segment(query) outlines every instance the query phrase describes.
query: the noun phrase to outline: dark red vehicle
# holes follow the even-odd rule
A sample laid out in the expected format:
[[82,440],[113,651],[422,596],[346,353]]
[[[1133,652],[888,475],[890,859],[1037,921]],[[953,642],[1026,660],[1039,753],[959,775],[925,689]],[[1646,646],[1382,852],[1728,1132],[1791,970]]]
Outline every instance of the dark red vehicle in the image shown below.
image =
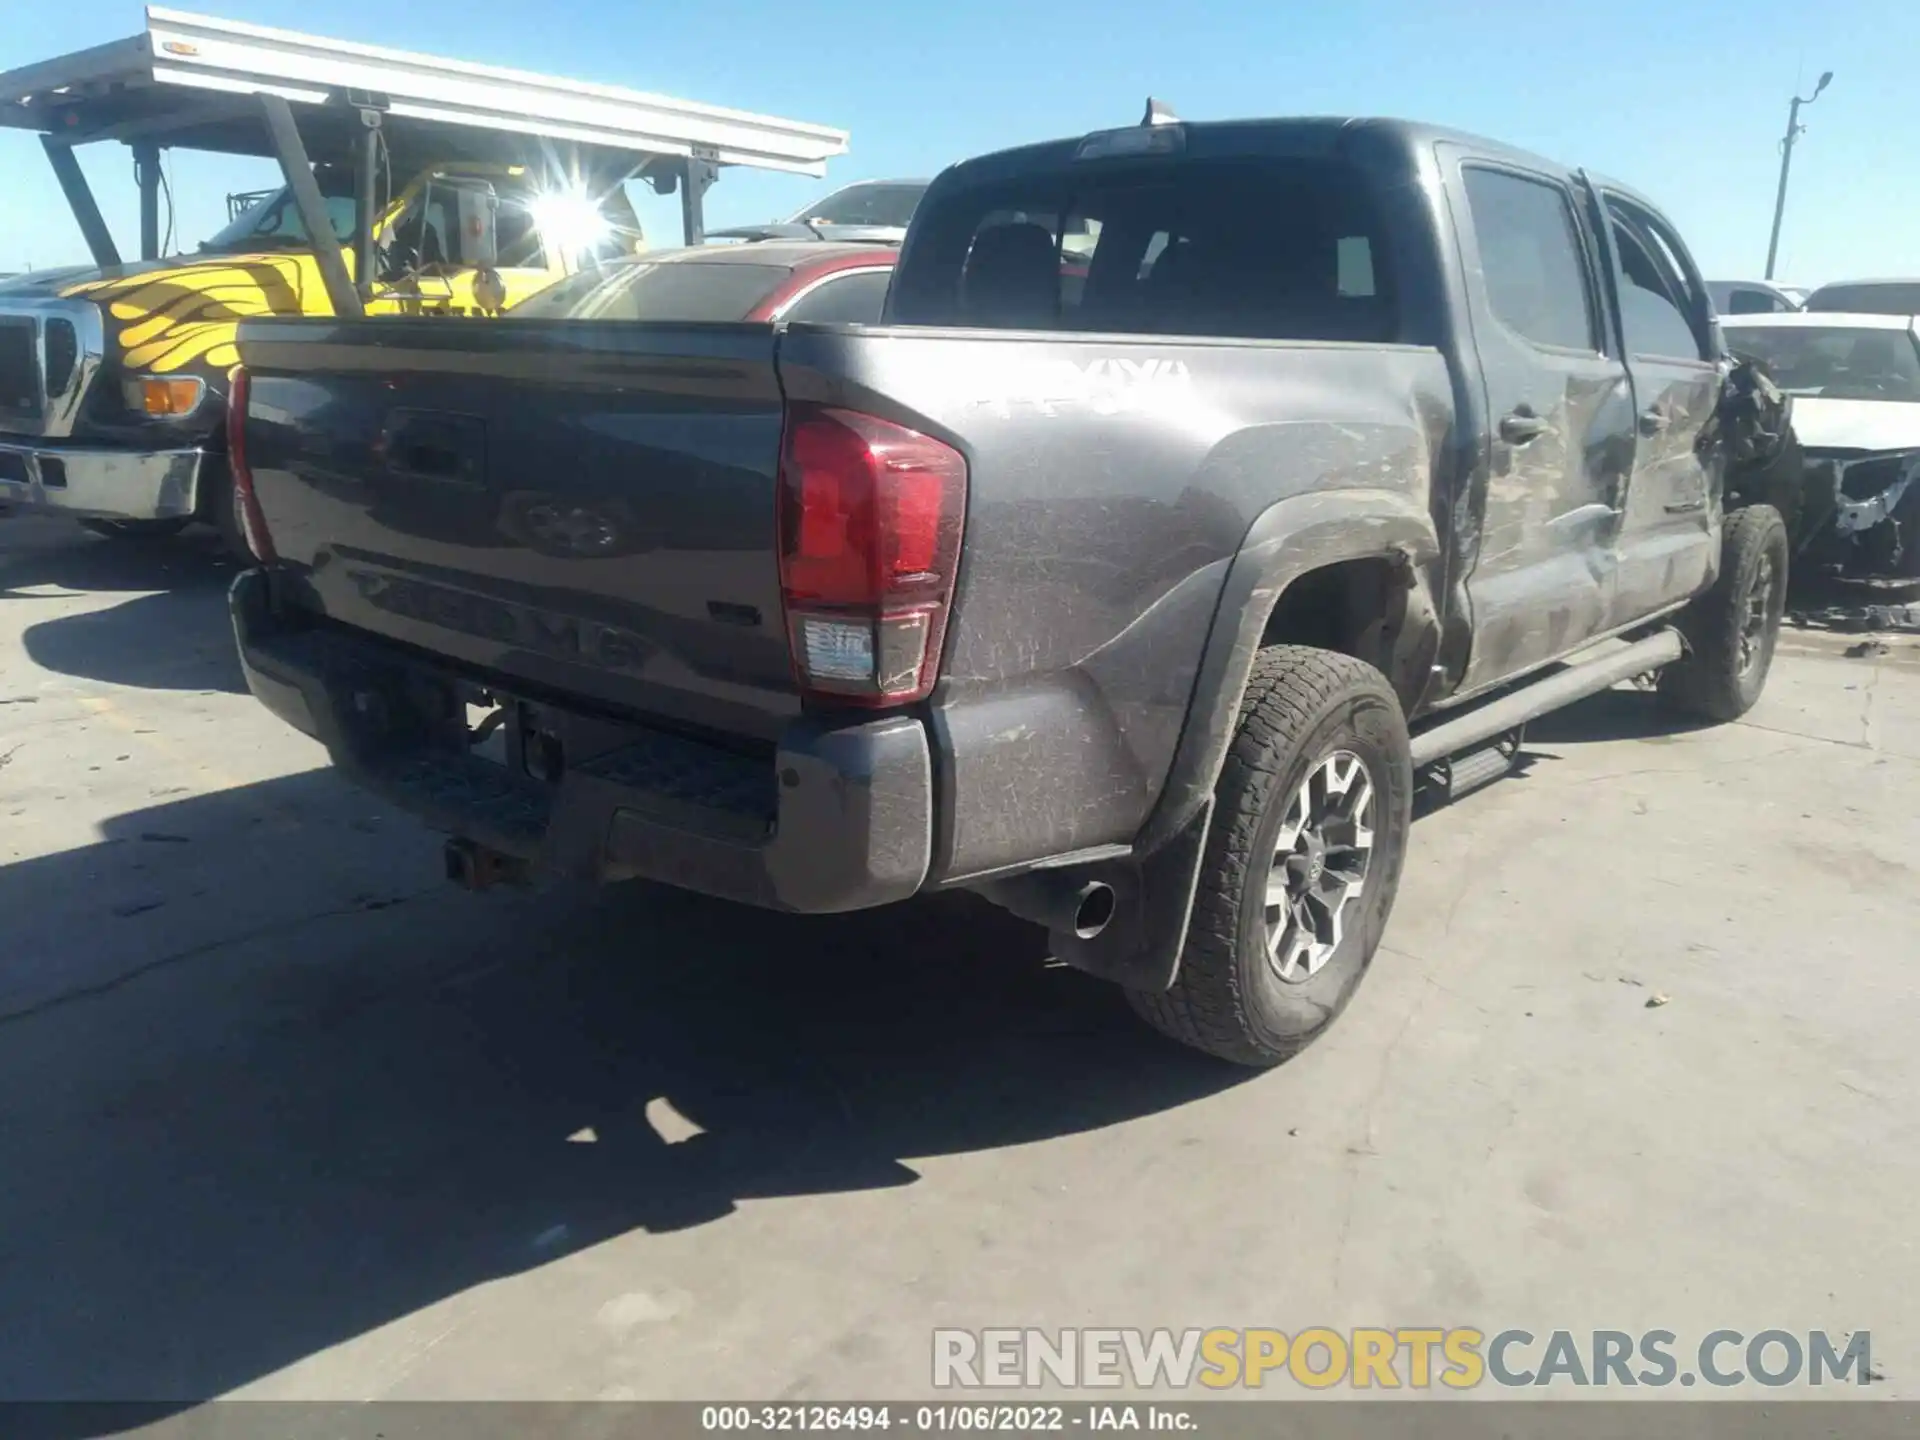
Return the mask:
[[[808,321],[877,324],[899,249],[884,243],[752,238],[747,244],[716,244],[654,252],[578,274],[521,304],[504,320],[650,321],[664,324]],[[640,522],[620,484],[603,492],[573,476],[564,492],[519,486],[468,507],[472,512],[459,523],[443,486],[417,496],[391,495],[383,502],[381,522],[400,531],[457,531],[468,545],[517,547],[559,559],[611,559],[651,550],[664,538],[655,528]],[[690,504],[682,511],[680,542],[699,544],[701,505]],[[409,505],[424,507],[419,514],[403,513]]]
[[877,324],[898,250],[893,246],[875,243],[767,240],[660,251],[575,276],[519,305],[512,314],[525,318],[683,322],[799,321]]

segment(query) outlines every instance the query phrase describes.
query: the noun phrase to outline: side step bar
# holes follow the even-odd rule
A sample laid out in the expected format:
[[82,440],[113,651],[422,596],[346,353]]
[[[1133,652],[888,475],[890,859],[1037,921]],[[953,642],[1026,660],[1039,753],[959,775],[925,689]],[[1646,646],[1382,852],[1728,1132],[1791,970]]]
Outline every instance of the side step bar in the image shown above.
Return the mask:
[[1524,746],[1524,727],[1518,727],[1496,739],[1420,767],[1417,772],[1422,782],[1441,803],[1450,803],[1490,784],[1520,768]]
[[1681,658],[1685,648],[1678,630],[1667,628],[1634,643],[1570,665],[1456,717],[1450,718],[1412,737],[1412,758],[1417,769],[1512,731],[1545,714],[1609,688],[1626,679],[1658,669]]

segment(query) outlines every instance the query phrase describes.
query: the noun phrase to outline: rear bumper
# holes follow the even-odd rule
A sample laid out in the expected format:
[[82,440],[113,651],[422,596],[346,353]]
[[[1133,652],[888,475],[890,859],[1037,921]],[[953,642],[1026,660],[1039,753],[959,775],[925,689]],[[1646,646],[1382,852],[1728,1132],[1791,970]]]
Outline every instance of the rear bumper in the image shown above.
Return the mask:
[[519,857],[550,873],[595,881],[642,877],[767,908],[819,914],[867,908],[910,897],[926,880],[931,853],[932,767],[925,727],[908,715],[840,726],[800,719],[788,726],[773,755],[748,756],[634,723],[612,723],[543,703],[541,710],[595,737],[585,758],[569,760],[558,783],[479,758],[465,748],[463,696],[476,682],[378,639],[340,629],[290,625],[275,613],[269,572],[254,568],[235,578],[230,605],[242,664],[251,692],[273,713],[326,746],[334,763],[358,783],[436,827]]
[[0,436],[0,502],[28,510],[67,513],[77,516],[135,520],[188,519],[195,515],[204,453],[198,449],[147,452],[73,447]]

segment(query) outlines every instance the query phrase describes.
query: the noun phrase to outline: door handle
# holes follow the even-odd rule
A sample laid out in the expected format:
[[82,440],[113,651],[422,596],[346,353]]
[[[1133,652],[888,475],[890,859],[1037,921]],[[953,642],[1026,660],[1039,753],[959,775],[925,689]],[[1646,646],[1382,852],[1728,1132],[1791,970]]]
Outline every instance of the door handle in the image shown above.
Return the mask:
[[1524,411],[1516,410],[1503,417],[1499,422],[1498,429],[1501,438],[1512,445],[1519,446],[1527,444],[1544,433],[1549,428],[1545,419]]
[[1650,407],[1639,415],[1639,428],[1642,435],[1649,436],[1656,435],[1666,430],[1670,423],[1670,415],[1656,407]]

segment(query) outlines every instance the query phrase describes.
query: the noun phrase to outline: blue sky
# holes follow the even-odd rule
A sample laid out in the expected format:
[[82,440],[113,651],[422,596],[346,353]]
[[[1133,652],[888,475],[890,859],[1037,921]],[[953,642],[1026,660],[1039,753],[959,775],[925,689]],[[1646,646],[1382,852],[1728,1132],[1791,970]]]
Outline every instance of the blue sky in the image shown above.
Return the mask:
[[[774,218],[839,182],[928,173],[971,153],[1133,121],[1150,91],[1192,119],[1274,114],[1392,114],[1459,126],[1614,175],[1650,194],[1672,214],[1709,276],[1757,276],[1762,271],[1788,98],[1828,68],[1837,78],[1804,118],[1782,244],[1780,278],[1805,283],[1867,274],[1920,273],[1920,69],[1920,5],[1908,0],[1832,0],[1820,7],[1777,0],[1610,0],[1556,21],[1548,5],[1500,0],[1351,0],[1340,6],[1254,0],[1168,5],[1162,0],[977,0],[891,6],[842,0],[706,0],[679,6],[587,0],[502,4],[495,0],[341,0],[322,6],[286,0],[205,0],[186,6],[255,22],[604,82],[842,127],[851,132],[851,154],[830,166],[828,181],[729,170],[708,197],[710,225]],[[84,261],[86,252],[33,135],[0,130],[0,271]],[[16,1],[0,24],[0,70],[136,32],[144,21],[135,0]],[[220,226],[226,192],[276,183],[271,164],[176,152],[170,163],[182,249]],[[81,153],[124,254],[138,252],[130,153],[114,144]],[[672,200],[642,212],[656,243],[678,238]]]

